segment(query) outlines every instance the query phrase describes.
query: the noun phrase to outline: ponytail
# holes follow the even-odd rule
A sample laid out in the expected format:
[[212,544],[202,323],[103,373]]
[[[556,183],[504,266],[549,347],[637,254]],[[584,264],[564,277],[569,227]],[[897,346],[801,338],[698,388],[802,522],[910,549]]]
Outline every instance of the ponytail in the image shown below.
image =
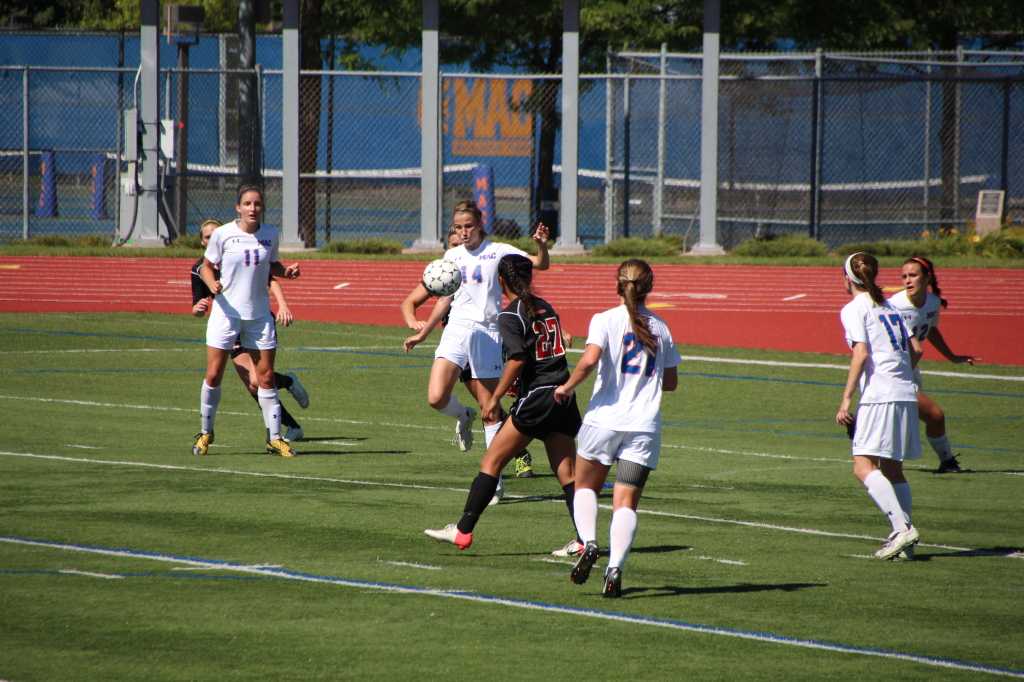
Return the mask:
[[879,267],[877,259],[873,255],[858,251],[847,258],[844,268],[847,278],[855,285],[867,291],[876,305],[882,305],[885,301],[884,293],[876,282]]
[[918,265],[928,277],[929,281],[929,285],[934,293],[939,299],[942,307],[947,309],[948,305],[948,301],[941,296],[941,290],[938,284],[936,275],[933,263],[928,258],[921,256],[913,256],[904,261],[904,265],[913,263]]
[[498,275],[509,291],[517,297],[525,307],[528,319],[534,319],[536,315],[534,296],[532,292],[532,274],[533,264],[529,258],[516,254],[505,255],[498,263]]
[[640,314],[639,309],[644,303],[647,295],[652,290],[654,277],[653,272],[648,263],[639,259],[628,259],[620,265],[617,275],[617,292],[623,299],[630,317],[633,332],[648,352],[654,355],[657,351],[657,339],[651,332],[646,318]]

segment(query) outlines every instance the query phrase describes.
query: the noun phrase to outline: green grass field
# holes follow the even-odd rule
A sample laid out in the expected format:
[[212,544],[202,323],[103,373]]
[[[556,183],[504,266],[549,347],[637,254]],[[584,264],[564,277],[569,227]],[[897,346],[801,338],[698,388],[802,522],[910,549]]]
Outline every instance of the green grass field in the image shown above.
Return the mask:
[[[304,323],[282,331],[278,369],[298,372],[313,398],[305,412],[282,397],[307,432],[294,461],[265,456],[259,411],[233,376],[227,376],[210,456],[191,456],[204,358],[203,322],[183,315],[0,315],[0,393],[6,426],[0,457],[0,680],[219,679],[536,679],[578,675],[610,679],[965,679],[987,673],[1024,676],[1024,444],[1024,385],[1020,381],[926,375],[926,389],[947,411],[950,437],[971,473],[935,476],[932,451],[908,466],[921,542],[914,563],[868,560],[888,531],[884,519],[851,473],[846,434],[832,424],[845,370],[688,360],[681,367],[680,391],[666,397],[663,462],[648,484],[620,601],[600,597],[600,568],[584,587],[568,582],[570,562],[549,556],[572,535],[564,505],[538,445],[532,446],[538,478],[507,481],[508,498],[483,516],[469,551],[435,543],[421,530],[457,520],[482,450],[459,454],[449,443],[453,422],[425,405],[425,384],[433,348],[402,354],[400,329]],[[683,355],[845,365],[845,357],[683,347]],[[1020,368],[926,364],[924,369],[1018,377]],[[606,543],[609,510],[601,508],[598,541]]]

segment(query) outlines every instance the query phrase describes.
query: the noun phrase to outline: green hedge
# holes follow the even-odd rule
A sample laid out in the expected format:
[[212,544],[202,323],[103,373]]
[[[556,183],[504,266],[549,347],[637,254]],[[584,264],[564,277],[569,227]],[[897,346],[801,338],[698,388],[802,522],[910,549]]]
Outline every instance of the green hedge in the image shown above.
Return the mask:
[[373,254],[401,254],[403,247],[399,241],[380,238],[365,238],[361,239],[331,241],[318,250],[324,253],[350,253]]
[[873,242],[855,242],[842,245],[835,250],[837,254],[846,254],[862,250],[877,256],[911,257],[916,255],[930,257],[955,256],[976,256],[994,258],[1024,258],[1024,228],[1006,228],[981,237],[972,234],[968,235],[953,233],[914,240],[884,240]]
[[683,241],[681,237],[673,235],[663,235],[652,239],[640,238],[620,238],[596,247],[591,250],[591,254],[595,256],[630,257],[676,256],[681,253],[683,246]]
[[762,239],[754,238],[743,242],[732,251],[733,255],[752,257],[783,257],[787,256],[806,257],[818,257],[828,255],[828,250],[823,243],[804,235],[788,234],[769,239]]

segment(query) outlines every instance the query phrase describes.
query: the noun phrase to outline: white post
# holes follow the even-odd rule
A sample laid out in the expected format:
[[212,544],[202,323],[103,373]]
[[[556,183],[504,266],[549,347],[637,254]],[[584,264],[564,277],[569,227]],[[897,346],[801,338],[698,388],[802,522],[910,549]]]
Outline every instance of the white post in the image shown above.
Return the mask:
[[704,19],[702,85],[701,142],[700,232],[700,240],[689,253],[696,255],[724,255],[724,251],[717,241],[718,142],[719,39],[720,0],[704,0]]
[[561,133],[561,164],[562,168],[560,190],[559,235],[554,251],[564,253],[579,252],[583,250],[577,235],[578,209],[578,178],[579,82],[579,0],[563,0],[562,100]]
[[[614,239],[614,201],[615,187],[613,169],[613,162],[614,158],[613,149],[614,136],[613,105],[614,79],[606,78],[606,101],[605,161],[606,165],[605,176],[604,228],[604,244],[608,243]],[[606,73],[610,74],[612,65],[610,52],[606,57]]]
[[441,196],[443,184],[440,149],[440,113],[441,87],[439,61],[439,25],[440,17],[439,0],[423,0],[421,96],[422,100],[421,139],[421,230],[419,239],[413,243],[412,250],[435,251],[442,248],[439,226],[441,222]]
[[131,244],[137,246],[156,246],[164,243],[159,233],[162,222],[159,211],[159,204],[161,189],[159,185],[160,144],[159,81],[159,0],[142,0],[141,7],[140,50],[141,76],[140,118],[143,130],[140,158],[139,184],[136,199],[138,203],[134,233]]
[[653,196],[653,230],[654,236],[661,236],[663,229],[663,203],[666,133],[667,87],[666,77],[667,69],[667,44],[662,42],[660,60],[659,99],[657,136],[657,164],[655,184]]
[[283,10],[283,76],[282,99],[282,165],[283,163],[281,247],[300,248],[305,245],[299,234],[299,173],[299,119],[300,41],[300,0],[285,0]]

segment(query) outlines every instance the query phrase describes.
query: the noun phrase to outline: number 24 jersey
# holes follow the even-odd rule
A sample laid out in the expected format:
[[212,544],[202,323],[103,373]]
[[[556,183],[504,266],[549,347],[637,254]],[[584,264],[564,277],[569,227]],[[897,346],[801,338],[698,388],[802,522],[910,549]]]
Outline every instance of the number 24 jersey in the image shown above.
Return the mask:
[[601,355],[593,393],[584,420],[584,424],[619,431],[656,432],[660,431],[660,408],[664,369],[678,366],[682,359],[675,347],[670,330],[663,320],[644,308],[641,312],[657,342],[656,352],[652,357],[634,333],[628,310],[623,304],[615,308],[598,313],[591,319],[586,345],[600,346]]

